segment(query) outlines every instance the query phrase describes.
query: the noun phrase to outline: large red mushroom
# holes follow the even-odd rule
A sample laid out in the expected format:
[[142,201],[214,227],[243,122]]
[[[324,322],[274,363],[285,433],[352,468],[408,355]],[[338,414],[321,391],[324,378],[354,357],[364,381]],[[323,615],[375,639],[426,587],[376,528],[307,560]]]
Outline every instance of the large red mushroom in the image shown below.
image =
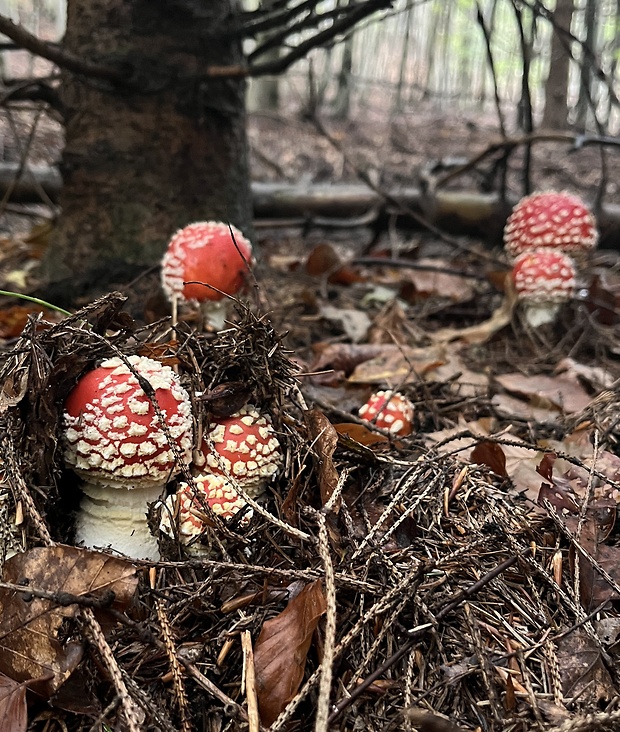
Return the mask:
[[149,383],[151,395],[158,405],[158,411],[132,371],[121,358],[108,359],[82,377],[69,395],[64,406],[62,438],[65,462],[84,479],[83,496],[76,522],[76,539],[88,547],[110,547],[130,556],[140,558],[158,558],[157,540],[149,532],[146,517],[149,502],[156,501],[160,496],[164,485],[191,460],[193,425],[189,396],[171,368],[149,358],[132,355],[127,358],[133,370]]
[[206,221],[193,223],[179,230],[172,237],[162,260],[162,284],[165,294],[171,302],[182,305],[199,303],[205,320],[215,329],[220,330],[224,327],[226,295],[236,295],[243,285],[252,262],[252,244],[236,227],[220,222]]
[[559,250],[573,257],[583,258],[597,245],[598,234],[594,216],[578,196],[565,192],[546,191],[532,194],[521,199],[514,208],[504,228],[504,242],[506,250],[512,257],[537,249],[550,248]]

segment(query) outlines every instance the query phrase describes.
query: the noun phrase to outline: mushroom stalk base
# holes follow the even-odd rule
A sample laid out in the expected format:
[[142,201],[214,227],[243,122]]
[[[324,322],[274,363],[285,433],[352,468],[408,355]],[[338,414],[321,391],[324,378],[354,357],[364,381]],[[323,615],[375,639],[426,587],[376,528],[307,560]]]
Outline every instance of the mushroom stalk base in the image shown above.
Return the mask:
[[100,549],[109,548],[133,558],[159,560],[159,550],[156,538],[150,533],[146,516],[149,503],[156,501],[162,496],[162,485],[152,485],[145,487],[117,487],[86,482],[82,487],[84,493],[76,520],[76,541],[89,548]]
[[550,323],[554,321],[561,307],[561,303],[542,303],[538,304],[527,304],[525,307],[525,317],[529,325],[534,328]]

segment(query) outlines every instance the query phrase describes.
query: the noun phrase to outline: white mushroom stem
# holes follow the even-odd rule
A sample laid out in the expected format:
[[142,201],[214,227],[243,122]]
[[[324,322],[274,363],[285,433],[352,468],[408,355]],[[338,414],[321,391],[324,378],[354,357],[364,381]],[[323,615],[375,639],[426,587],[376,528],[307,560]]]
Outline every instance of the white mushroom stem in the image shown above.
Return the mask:
[[228,297],[218,301],[206,300],[200,303],[201,327],[204,331],[208,325],[217,332],[224,329],[227,313],[227,308],[226,308]]
[[157,540],[150,532],[147,522],[148,504],[158,500],[163,492],[163,485],[151,485],[131,488],[87,482],[81,487],[84,493],[76,520],[76,541],[89,548],[100,549],[109,548],[133,558],[159,560],[159,553]]
[[554,321],[561,307],[561,302],[543,302],[541,303],[526,303],[524,307],[526,321],[531,327],[536,328]]

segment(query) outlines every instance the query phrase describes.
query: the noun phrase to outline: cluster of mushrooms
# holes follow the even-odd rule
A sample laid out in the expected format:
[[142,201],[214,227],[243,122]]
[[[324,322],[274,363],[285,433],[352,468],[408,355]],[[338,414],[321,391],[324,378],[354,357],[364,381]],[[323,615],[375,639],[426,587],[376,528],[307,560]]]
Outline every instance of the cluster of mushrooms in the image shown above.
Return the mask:
[[547,191],[533,194],[520,200],[508,218],[504,231],[504,242],[506,251],[513,259],[512,279],[518,300],[523,304],[526,321],[534,328],[547,324],[554,320],[562,304],[574,296],[577,283],[577,266],[583,263],[598,241],[596,222],[593,215],[579,197],[566,192]]
[[[180,540],[190,554],[201,554],[200,538],[209,522],[207,506],[225,522],[238,518],[238,525],[247,525],[252,513],[247,501],[259,497],[278,471],[284,456],[270,417],[248,404],[230,417],[210,422],[196,450],[194,443],[194,421],[190,397],[173,368],[141,355],[109,358],[80,378],[64,403],[62,439],[64,462],[81,477],[83,494],[76,520],[76,541],[89,548],[109,548],[133,558],[159,559],[158,533]],[[235,294],[243,283],[252,255],[252,245],[238,230],[218,222],[201,222],[185,227],[173,236],[164,259],[162,274],[163,287],[176,305],[203,304],[212,327],[223,326],[225,296]],[[147,519],[150,504],[158,505],[159,526],[151,533]],[[167,495],[169,483],[182,472],[186,480],[179,481],[173,494]]]
[[[197,449],[194,444],[194,422],[190,397],[172,368],[147,357],[133,355],[108,359],[81,377],[65,402],[63,418],[63,448],[65,463],[83,479],[83,495],[76,521],[76,540],[90,548],[110,548],[133,558],[159,559],[158,533],[180,540],[190,554],[199,555],[204,551],[199,540],[209,522],[206,507],[225,521],[236,521],[237,528],[247,526],[252,516],[251,502],[260,497],[283,463],[283,453],[270,417],[249,405],[229,417],[210,423]],[[515,206],[503,232],[506,250],[513,259],[512,281],[528,322],[533,328],[552,321],[563,302],[574,296],[577,266],[598,243],[595,219],[580,198],[565,192],[544,192],[525,197]],[[252,264],[252,245],[237,228],[218,222],[198,222],[181,229],[172,237],[162,263],[162,285],[176,313],[179,308],[200,306],[204,322],[217,331],[224,327],[227,299],[241,289]],[[408,397],[387,389],[376,393],[359,410],[359,418],[397,437],[412,433],[414,408]],[[158,505],[159,525],[153,533],[146,517],[151,504]],[[180,472],[188,479],[178,481],[175,492],[169,496],[167,487]]]

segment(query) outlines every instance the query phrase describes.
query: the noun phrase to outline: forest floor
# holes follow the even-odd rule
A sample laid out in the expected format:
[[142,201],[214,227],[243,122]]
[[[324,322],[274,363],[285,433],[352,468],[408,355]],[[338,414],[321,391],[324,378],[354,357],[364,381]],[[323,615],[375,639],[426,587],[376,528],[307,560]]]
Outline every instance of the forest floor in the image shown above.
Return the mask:
[[[0,590],[0,683],[12,705],[0,709],[13,724],[27,706],[30,729],[40,731],[53,719],[70,731],[104,728],[134,710],[149,729],[259,731],[259,723],[274,730],[340,729],[458,731],[592,730],[617,723],[620,692],[617,658],[620,635],[620,531],[615,522],[620,485],[620,316],[620,282],[616,252],[599,252],[581,267],[577,292],[550,327],[530,328],[507,283],[509,264],[498,242],[426,232],[345,225],[258,225],[256,281],[223,334],[200,333],[191,318],[171,331],[155,274],[117,287],[128,296],[131,316],[119,315],[120,301],[110,294],[65,319],[48,309],[46,323],[24,325],[17,305],[0,310],[0,414],[3,420],[4,509],[15,521],[6,547],[29,550],[7,561]],[[58,427],[61,405],[82,370],[116,351],[151,355],[175,366],[196,397],[197,420],[218,421],[249,399],[272,418],[282,446],[283,463],[249,525],[205,530],[198,559],[188,559],[180,542],[163,541],[161,563],[138,562],[140,583],[130,562],[68,547],[78,492],[75,476],[62,465]],[[370,111],[362,122],[326,123],[336,146],[307,121],[255,114],[250,123],[253,179],[315,182],[355,181],[360,167],[380,186],[430,183],[439,168],[474,157],[499,136],[493,118],[420,109],[388,123]],[[536,144],[531,178],[536,188],[569,189],[592,201],[600,184],[601,156],[595,145],[571,152],[568,143]],[[405,393],[414,406],[412,433],[396,436],[360,419],[357,411],[374,391],[387,388]],[[2,287],[30,281],[22,259],[5,260]],[[521,194],[522,149],[512,156],[506,184],[513,199]],[[611,149],[607,171],[609,200],[618,196],[620,157]],[[475,171],[450,185],[478,191],[489,176]],[[38,679],[37,696],[26,700],[23,683]],[[111,587],[118,597],[111,610],[103,593]],[[28,595],[10,585],[30,579]],[[44,242],[20,240],[32,252]],[[84,636],[97,651],[85,653]]]

